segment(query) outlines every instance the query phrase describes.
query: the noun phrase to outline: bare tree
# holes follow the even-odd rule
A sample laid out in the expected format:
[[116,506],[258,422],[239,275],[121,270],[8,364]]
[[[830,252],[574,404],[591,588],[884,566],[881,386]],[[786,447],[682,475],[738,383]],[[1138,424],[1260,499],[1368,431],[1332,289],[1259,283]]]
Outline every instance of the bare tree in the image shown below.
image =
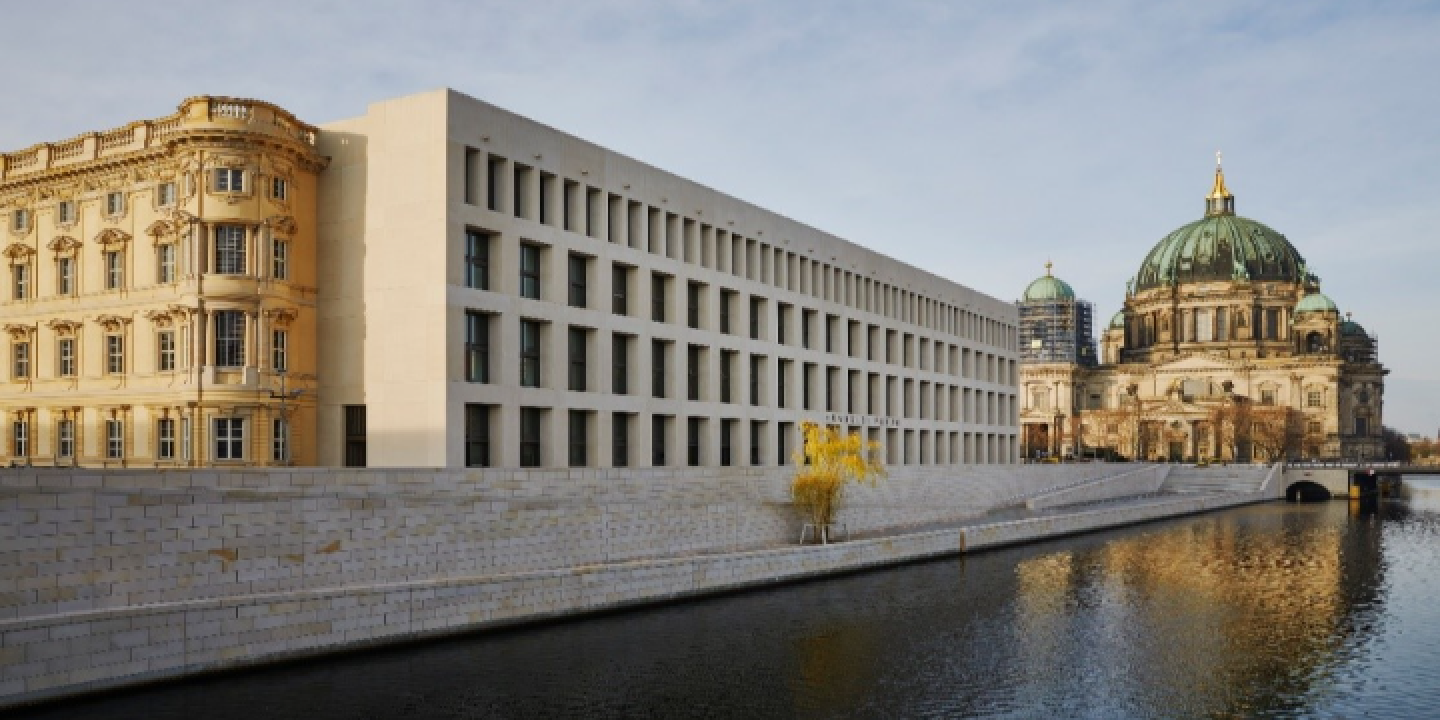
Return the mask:
[[1302,423],[1299,411],[1292,408],[1279,406],[1262,406],[1251,409],[1251,440],[1257,453],[1272,461],[1298,456],[1303,438]]

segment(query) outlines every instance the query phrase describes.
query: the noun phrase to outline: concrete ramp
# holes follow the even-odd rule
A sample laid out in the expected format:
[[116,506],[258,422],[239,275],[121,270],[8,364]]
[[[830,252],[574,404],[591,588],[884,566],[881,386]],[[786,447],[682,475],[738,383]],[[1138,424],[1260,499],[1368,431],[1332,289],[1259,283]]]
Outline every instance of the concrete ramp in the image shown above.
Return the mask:
[[1271,468],[1263,465],[1231,465],[1200,467],[1175,465],[1160,488],[1161,493],[1184,494],[1211,494],[1254,493],[1262,490]]

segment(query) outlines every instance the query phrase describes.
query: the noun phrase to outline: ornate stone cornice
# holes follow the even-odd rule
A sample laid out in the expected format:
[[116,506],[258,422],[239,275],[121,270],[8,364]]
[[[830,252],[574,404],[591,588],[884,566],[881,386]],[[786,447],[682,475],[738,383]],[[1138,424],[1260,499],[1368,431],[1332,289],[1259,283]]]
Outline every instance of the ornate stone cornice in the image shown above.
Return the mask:
[[176,233],[177,228],[171,223],[163,219],[154,221],[146,228],[145,233],[153,238],[157,245],[167,240],[173,239]]
[[35,329],[34,325],[21,324],[15,323],[7,323],[4,327],[5,332],[9,334],[12,340],[17,341],[23,341],[28,339]]
[[274,230],[287,235],[294,235],[297,231],[297,226],[293,218],[288,215],[278,215],[270,217],[266,221],[266,225]]
[[70,253],[75,251],[81,246],[81,242],[69,236],[64,235],[60,235],[51,240],[46,247],[56,253]]
[[96,235],[95,242],[104,246],[119,245],[127,242],[132,238],[129,234],[117,228],[107,228]]
[[35,250],[28,245],[16,242],[6,246],[3,252],[4,256],[13,262],[18,261],[22,261],[35,254]]
[[145,311],[143,316],[152,322],[156,327],[172,327],[177,319],[167,310],[152,310]]
[[72,337],[78,334],[79,329],[83,326],[83,321],[56,318],[49,321],[47,325],[57,336],[66,337]]
[[287,308],[276,308],[263,311],[265,316],[274,325],[281,327],[289,327],[293,322],[297,315],[294,310]]
[[125,326],[132,323],[132,318],[115,315],[106,314],[95,317],[95,321],[99,324],[108,332],[117,332],[123,330]]

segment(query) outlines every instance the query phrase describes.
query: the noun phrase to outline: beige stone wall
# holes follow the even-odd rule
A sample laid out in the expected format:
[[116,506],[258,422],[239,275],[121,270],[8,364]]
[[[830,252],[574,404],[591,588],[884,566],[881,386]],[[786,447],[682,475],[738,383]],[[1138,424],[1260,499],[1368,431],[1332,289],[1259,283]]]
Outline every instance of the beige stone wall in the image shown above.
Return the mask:
[[[926,531],[819,547],[794,545],[799,524],[784,501],[784,478],[778,473],[639,472],[625,478],[605,471],[296,471],[175,472],[29,470],[0,476],[0,704],[339,648],[745,586],[1167,516],[1262,498],[1209,496],[1086,514],[1083,518],[1043,518],[967,530]],[[1135,468],[1098,465],[963,468],[951,476],[903,474],[855,496],[843,515],[854,533],[966,517],[988,507]]]

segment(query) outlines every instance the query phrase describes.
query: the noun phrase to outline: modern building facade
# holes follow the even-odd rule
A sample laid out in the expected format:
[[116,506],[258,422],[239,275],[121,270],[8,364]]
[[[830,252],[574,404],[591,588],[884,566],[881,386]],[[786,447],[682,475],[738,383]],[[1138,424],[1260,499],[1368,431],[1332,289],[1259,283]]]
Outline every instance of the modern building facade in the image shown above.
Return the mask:
[[[1298,252],[1285,237],[1263,224],[1235,215],[1235,199],[1226,186],[1223,170],[1218,166],[1204,217],[1167,235],[1145,256],[1135,277],[1127,283],[1124,305],[1101,333],[1099,365],[1042,357],[1022,360],[1022,443],[1025,456],[1098,453],[1151,459],[1232,460],[1295,458],[1383,458],[1382,417],[1385,369],[1378,359],[1376,339],[1338,310]],[[1027,306],[1051,303],[1028,297],[1020,303],[1023,323]]]
[[225,465],[312,464],[339,466],[543,468],[772,466],[789,462],[804,419],[845,426],[884,444],[891,466],[1013,462],[1018,458],[1017,317],[1013,306],[853,244],[458,93],[442,90],[373,104],[364,116],[312,129],[267,102],[193,97],[172,117],[0,156],[0,211],[6,214],[13,297],[2,304],[11,367],[0,400],[7,421],[3,460],[23,464]]
[[315,151],[315,129],[267,102],[216,97],[187,98],[171,116],[0,155],[0,211],[7,281],[0,307],[6,363],[5,382],[0,387],[5,462],[12,464],[104,466],[274,465],[315,463],[316,184],[326,160]]
[[458,93],[443,90],[374,104],[364,117],[322,126],[319,150],[331,159],[320,194],[320,435],[349,440],[322,447],[321,464],[506,467],[762,466],[789,463],[803,419],[845,426],[885,444],[890,464],[994,463],[1016,459],[1016,316],[1013,306],[775,214]]

